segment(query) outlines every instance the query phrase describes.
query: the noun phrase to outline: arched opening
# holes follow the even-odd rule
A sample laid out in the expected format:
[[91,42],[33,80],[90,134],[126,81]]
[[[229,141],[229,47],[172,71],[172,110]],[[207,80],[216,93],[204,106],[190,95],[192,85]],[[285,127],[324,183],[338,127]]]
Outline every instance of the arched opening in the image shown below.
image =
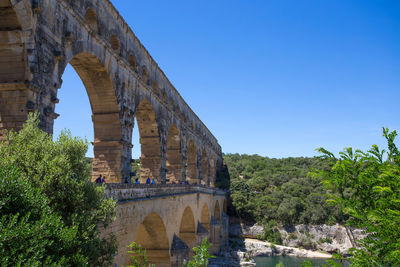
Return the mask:
[[133,54],[130,54],[128,58],[128,61],[131,68],[135,71],[136,71],[137,65],[136,60]]
[[88,8],[85,14],[85,18],[86,22],[89,26],[94,32],[98,32],[98,18],[96,13],[94,9],[92,8]]
[[111,47],[115,52],[119,53],[120,45],[120,43],[118,37],[116,35],[112,35],[110,38],[110,43]]
[[218,199],[215,204],[214,211],[214,217],[217,221],[221,221],[221,212],[220,207]]
[[223,211],[226,215],[227,213],[227,204],[226,199],[224,199],[223,204]]
[[[146,250],[147,257],[150,264],[154,264],[158,267],[159,266],[170,266],[169,243],[167,235],[165,226],[161,218],[158,214],[153,212],[148,215],[143,221],[139,227],[136,236],[135,240],[131,240],[142,246],[142,248]],[[128,260],[127,264],[129,264],[129,258]]]
[[213,188],[215,185],[215,163],[214,158],[215,157],[211,156],[210,161],[210,165],[209,169],[210,169],[209,175],[210,179],[210,184]]
[[189,183],[194,183],[198,182],[198,178],[197,157],[197,152],[196,147],[192,139],[191,141],[190,139],[187,152],[187,171],[186,178]]
[[172,183],[174,182],[179,183],[182,179],[182,158],[180,145],[180,141],[179,132],[175,125],[171,125],[168,132],[167,143],[167,159],[166,163],[167,173],[167,179]]
[[191,250],[196,244],[195,222],[193,213],[191,208],[189,206],[187,207],[186,207],[183,213],[180,225],[179,236],[179,238],[185,242]]
[[131,171],[131,182],[134,183],[140,182],[144,180],[145,179],[141,179],[140,170],[141,172],[141,156],[142,152],[141,151],[140,136],[139,129],[136,117],[134,119],[134,126],[132,130],[132,150]]
[[161,182],[160,177],[161,158],[160,139],[156,117],[156,114],[151,103],[145,100],[138,105],[136,112],[136,117],[139,131],[140,139],[141,152],[140,163],[140,177],[141,183],[144,183],[147,178],[156,179],[159,184]]
[[201,183],[204,184],[208,184],[209,180],[208,179],[208,164],[206,150],[204,149],[202,150],[201,165]]
[[208,206],[207,204],[204,204],[202,209],[201,214],[200,222],[209,232],[210,230],[210,215],[209,211]]
[[[86,90],[89,100],[92,114],[91,118],[94,130],[93,140],[94,150],[93,148],[92,173],[92,181],[100,174],[106,177],[106,182],[121,182],[122,176],[122,158],[123,148],[121,143],[122,135],[121,125],[119,117],[119,107],[116,99],[114,87],[109,74],[98,58],[92,54],[86,53],[80,53],[70,60],[70,64],[79,76]],[[63,113],[67,113],[73,107],[74,112],[84,110],[85,115],[88,111],[82,107],[86,102],[82,99],[73,98],[64,112],[60,112],[60,121],[56,121],[57,126],[59,122],[65,124],[60,128],[69,128],[71,122],[63,120]],[[68,88],[62,93],[68,94]],[[80,114],[75,117],[85,116]],[[63,98],[59,98],[62,104]],[[70,130],[74,133],[74,127]],[[83,127],[81,125],[76,127]]]

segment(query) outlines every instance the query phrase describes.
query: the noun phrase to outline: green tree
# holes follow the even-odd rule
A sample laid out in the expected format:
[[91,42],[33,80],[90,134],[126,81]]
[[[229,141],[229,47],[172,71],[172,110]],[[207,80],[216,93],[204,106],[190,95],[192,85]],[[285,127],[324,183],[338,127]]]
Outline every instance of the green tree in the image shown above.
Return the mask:
[[387,142],[387,150],[381,150],[375,145],[366,152],[349,148],[340,153],[340,157],[336,158],[333,154],[322,148],[318,149],[324,157],[333,161],[334,165],[329,171],[318,171],[314,175],[322,177],[322,181],[328,189],[335,193],[330,193],[330,202],[340,206],[344,214],[349,216],[348,224],[366,230],[368,235],[358,243],[358,247],[352,250],[353,258],[351,258],[352,266],[400,266],[400,153],[395,143],[396,131],[391,132],[387,129],[383,129],[383,134]]
[[201,245],[193,248],[194,254],[193,259],[187,263],[182,264],[185,267],[206,267],[208,266],[208,262],[210,258],[216,257],[210,254],[209,253],[209,248],[210,248],[212,244],[208,243],[208,239],[206,237],[206,239],[202,241]]
[[140,157],[139,159],[135,159],[131,164],[131,169],[132,173],[135,173],[135,179],[138,178],[140,179],[141,176],[140,175],[141,162]]
[[[72,137],[70,133],[64,131],[54,142],[51,136],[39,129],[39,120],[37,114],[30,114],[23,128],[18,132],[8,132],[6,140],[0,143],[0,166],[13,166],[18,172],[21,179],[28,180],[46,197],[49,209],[60,217],[64,225],[77,231],[73,246],[69,250],[72,255],[78,254],[87,256],[87,264],[94,266],[99,266],[111,263],[113,256],[116,251],[116,244],[114,236],[99,237],[98,227],[105,227],[115,218],[115,201],[104,198],[105,187],[93,185],[90,181],[90,171],[85,156],[88,145],[86,141]],[[1,195],[2,200],[5,195]],[[70,263],[72,265],[82,265]],[[4,223],[8,223],[7,219]]]
[[49,201],[44,194],[27,179],[21,177],[17,169],[11,166],[1,166],[0,172],[0,252],[1,266],[17,266],[21,265],[28,266],[55,266],[84,265],[87,260],[86,256],[79,251],[72,251],[76,244],[77,229],[73,227],[66,227],[63,223],[62,218],[52,211],[49,206]]
[[130,249],[128,252],[128,254],[132,254],[130,257],[132,264],[126,267],[153,267],[154,265],[148,263],[148,259],[145,248],[144,250],[141,245],[136,243],[137,242],[133,242],[128,246]]
[[329,169],[331,163],[327,160],[319,158],[302,158],[304,157],[293,158],[273,159],[256,155],[250,155],[228,154],[224,156],[224,161],[228,167],[231,182],[230,187],[230,196],[237,216],[250,221],[255,221],[262,225],[271,220],[275,220],[279,224],[322,224],[327,223],[332,224],[343,221],[342,215],[337,207],[326,204],[326,190],[318,179],[313,179],[307,175],[313,169]]

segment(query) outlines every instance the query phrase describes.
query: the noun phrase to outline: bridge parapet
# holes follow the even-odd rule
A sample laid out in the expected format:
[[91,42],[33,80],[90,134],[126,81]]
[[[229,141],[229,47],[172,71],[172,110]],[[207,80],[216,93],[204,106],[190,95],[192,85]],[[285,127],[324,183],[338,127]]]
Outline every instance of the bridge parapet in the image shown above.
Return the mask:
[[213,195],[217,195],[224,196],[226,192],[217,188],[213,188],[202,185],[178,184],[122,184],[112,183],[107,185],[106,196],[114,199],[118,202],[133,201],[137,201],[145,199],[155,198],[166,197],[177,195],[192,194],[199,193]]

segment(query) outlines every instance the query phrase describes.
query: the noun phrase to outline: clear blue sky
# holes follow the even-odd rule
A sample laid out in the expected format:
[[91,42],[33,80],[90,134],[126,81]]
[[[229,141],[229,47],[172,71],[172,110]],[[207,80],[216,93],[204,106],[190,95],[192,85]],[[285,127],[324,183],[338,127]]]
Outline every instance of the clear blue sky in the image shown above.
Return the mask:
[[[290,0],[253,0],[153,1],[113,0],[114,5],[186,101],[217,138],[225,153],[237,153],[258,154],[270,157],[313,156],[315,148],[322,146],[336,153],[348,146],[366,149],[372,144],[384,144],[381,134],[382,125],[400,131],[400,1],[378,0]],[[56,111],[62,115],[55,122],[55,135],[63,128],[71,129],[72,133],[93,140],[93,130],[89,104],[84,87],[70,66],[63,76],[64,83],[59,92],[60,103],[56,107]],[[134,131],[134,158],[138,157],[138,136]]]

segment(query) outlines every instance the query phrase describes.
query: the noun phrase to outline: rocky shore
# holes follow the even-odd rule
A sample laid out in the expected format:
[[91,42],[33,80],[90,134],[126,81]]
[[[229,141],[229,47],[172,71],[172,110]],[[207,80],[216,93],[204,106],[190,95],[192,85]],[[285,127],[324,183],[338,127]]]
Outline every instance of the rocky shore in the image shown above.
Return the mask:
[[257,240],[256,237],[262,233],[263,229],[260,225],[231,221],[229,232],[230,233],[229,244],[228,248],[214,259],[210,260],[210,266],[255,266],[254,257],[261,256],[276,256],[283,255],[296,257],[317,258],[331,258],[332,253],[337,252],[344,254],[357,243],[355,242],[364,237],[363,232],[357,229],[350,229],[340,225],[316,225],[312,226],[308,225],[300,225],[281,228],[279,229],[282,239],[283,245],[277,245],[269,242]]
[[[343,254],[346,254],[350,248],[356,247],[357,241],[361,239],[365,236],[362,230],[347,228],[338,224],[332,225],[305,225],[301,224],[301,225],[282,227],[278,229],[282,239],[282,245],[289,247],[301,247],[310,250],[317,250],[332,253],[339,252]],[[240,222],[242,223],[232,223],[229,230],[230,236],[237,237],[251,238],[255,239],[263,233],[263,227],[257,224],[248,224]]]

